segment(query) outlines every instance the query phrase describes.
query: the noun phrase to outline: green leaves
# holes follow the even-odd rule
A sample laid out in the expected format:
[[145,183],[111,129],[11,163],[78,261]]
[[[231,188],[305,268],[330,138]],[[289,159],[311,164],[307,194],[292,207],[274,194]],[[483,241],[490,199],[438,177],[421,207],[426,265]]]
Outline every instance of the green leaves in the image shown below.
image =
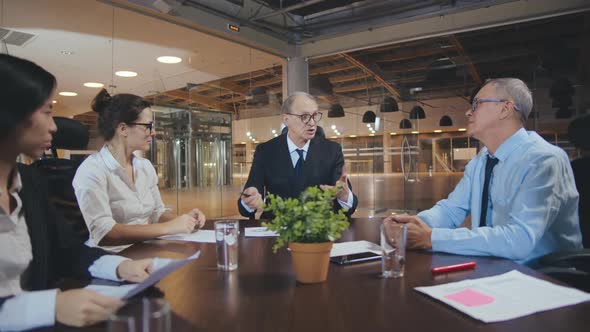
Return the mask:
[[271,212],[275,215],[274,219],[268,222],[263,222],[262,225],[273,231],[277,232],[279,236],[273,248],[274,253],[288,242],[315,243],[333,241],[339,238],[344,230],[348,228],[349,224],[344,209],[340,209],[337,214],[332,210],[333,204],[338,188],[329,189],[324,191],[317,187],[309,187],[302,192],[299,199],[290,198],[284,199],[269,193],[267,201],[264,206],[264,210]]

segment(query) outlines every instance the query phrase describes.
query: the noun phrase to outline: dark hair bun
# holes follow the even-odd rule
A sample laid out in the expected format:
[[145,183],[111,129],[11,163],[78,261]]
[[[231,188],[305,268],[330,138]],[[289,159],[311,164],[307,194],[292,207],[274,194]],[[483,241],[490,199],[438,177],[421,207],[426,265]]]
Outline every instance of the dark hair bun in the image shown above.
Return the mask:
[[110,107],[112,99],[111,95],[109,94],[107,90],[103,88],[96,96],[93,100],[91,104],[91,107],[95,112],[100,113],[104,112],[104,111]]

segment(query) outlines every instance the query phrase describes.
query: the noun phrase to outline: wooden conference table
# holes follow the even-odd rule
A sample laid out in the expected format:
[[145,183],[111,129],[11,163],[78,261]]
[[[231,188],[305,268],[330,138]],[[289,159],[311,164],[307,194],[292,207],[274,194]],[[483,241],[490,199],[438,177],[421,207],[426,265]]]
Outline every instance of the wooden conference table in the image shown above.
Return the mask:
[[[417,286],[427,286],[474,278],[496,275],[516,269],[524,273],[544,279],[549,278],[526,267],[504,259],[445,255],[408,250],[405,277],[397,279],[379,279],[380,262],[376,261],[345,266],[331,264],[327,283],[304,285],[296,283],[289,252],[283,248],[276,254],[272,253],[273,238],[245,238],[243,227],[258,226],[258,222],[241,220],[239,225],[242,229],[239,241],[239,269],[232,272],[217,271],[215,244],[208,244],[168,241],[153,241],[132,246],[121,254],[133,258],[162,257],[184,258],[201,249],[200,258],[166,277],[156,285],[163,292],[173,311],[172,331],[350,331],[559,331],[587,331],[590,327],[590,302],[536,314],[505,322],[485,324],[412,289]],[[379,225],[382,219],[353,218],[349,229],[340,241],[366,240],[379,244]],[[433,276],[430,272],[431,267],[469,261],[477,261],[477,269]],[[205,228],[212,229],[212,221],[208,221]]]

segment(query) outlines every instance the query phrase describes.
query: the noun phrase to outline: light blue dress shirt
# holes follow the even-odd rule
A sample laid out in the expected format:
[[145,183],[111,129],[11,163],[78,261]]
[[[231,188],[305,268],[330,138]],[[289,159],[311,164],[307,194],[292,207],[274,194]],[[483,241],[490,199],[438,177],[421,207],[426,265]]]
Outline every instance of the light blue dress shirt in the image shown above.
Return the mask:
[[[572,170],[567,155],[562,149],[550,144],[534,132],[527,132],[522,128],[500,145],[493,157],[500,159],[495,167],[490,183],[490,201],[487,219],[490,226],[479,227],[486,158],[489,154],[487,148],[483,148],[477,156],[468,163],[462,179],[448,198],[440,201],[433,208],[420,212],[417,216],[432,228],[432,249],[436,251],[467,255],[496,256],[511,259],[521,263],[525,263],[548,253],[563,250],[582,248],[577,206],[579,197],[576,189]],[[473,229],[459,228],[470,213]]]

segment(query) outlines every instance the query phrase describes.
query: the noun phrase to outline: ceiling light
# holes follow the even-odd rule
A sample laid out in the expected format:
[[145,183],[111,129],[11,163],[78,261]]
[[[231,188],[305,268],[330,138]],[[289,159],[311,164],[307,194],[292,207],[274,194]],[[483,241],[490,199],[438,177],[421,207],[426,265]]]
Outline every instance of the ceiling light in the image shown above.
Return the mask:
[[396,101],[393,97],[389,97],[389,96],[384,98],[380,106],[380,112],[396,112],[400,110]]
[[349,137],[354,138],[358,137],[356,136],[358,135],[349,135]]
[[157,60],[158,62],[168,64],[174,64],[179,63],[183,60],[181,58],[174,56],[161,56],[157,58]]
[[278,134],[274,134],[274,137],[278,137]]
[[75,92],[63,91],[64,92],[59,92],[59,95],[64,96],[71,97],[79,95]]
[[58,102],[55,100],[53,100],[52,103],[55,104]]
[[336,139],[339,137],[337,136],[331,136],[332,139]]
[[104,84],[95,82],[88,82],[83,84],[85,87],[94,88],[100,88],[104,87]]
[[362,121],[364,123],[374,123],[376,119],[376,114],[372,111],[367,111],[363,114]]
[[440,133],[443,131],[441,130],[434,130],[434,133]]
[[331,129],[335,130],[336,129],[336,125],[331,125]]
[[419,131],[411,131],[412,134],[419,134]]
[[465,130],[466,132],[466,128],[459,128],[458,131],[464,132]]
[[247,143],[245,142],[244,143],[243,141],[239,143],[245,145]]
[[397,135],[397,133],[395,132],[391,132],[390,135]]
[[375,136],[375,134],[373,133],[371,134],[368,135],[370,136]]
[[332,104],[330,107],[328,114],[328,116],[329,118],[344,117],[345,115],[342,105],[338,104]]
[[369,124],[365,125],[369,128],[371,127],[371,124]]
[[136,77],[138,74],[136,72],[130,71],[118,71],[114,74],[120,77]]
[[249,138],[251,136],[251,132],[247,132],[246,134]]
[[449,116],[445,115],[443,115],[440,120],[439,122],[439,126],[452,126],[453,124],[452,120]]
[[274,129],[271,130],[272,134],[276,134],[276,130]]

